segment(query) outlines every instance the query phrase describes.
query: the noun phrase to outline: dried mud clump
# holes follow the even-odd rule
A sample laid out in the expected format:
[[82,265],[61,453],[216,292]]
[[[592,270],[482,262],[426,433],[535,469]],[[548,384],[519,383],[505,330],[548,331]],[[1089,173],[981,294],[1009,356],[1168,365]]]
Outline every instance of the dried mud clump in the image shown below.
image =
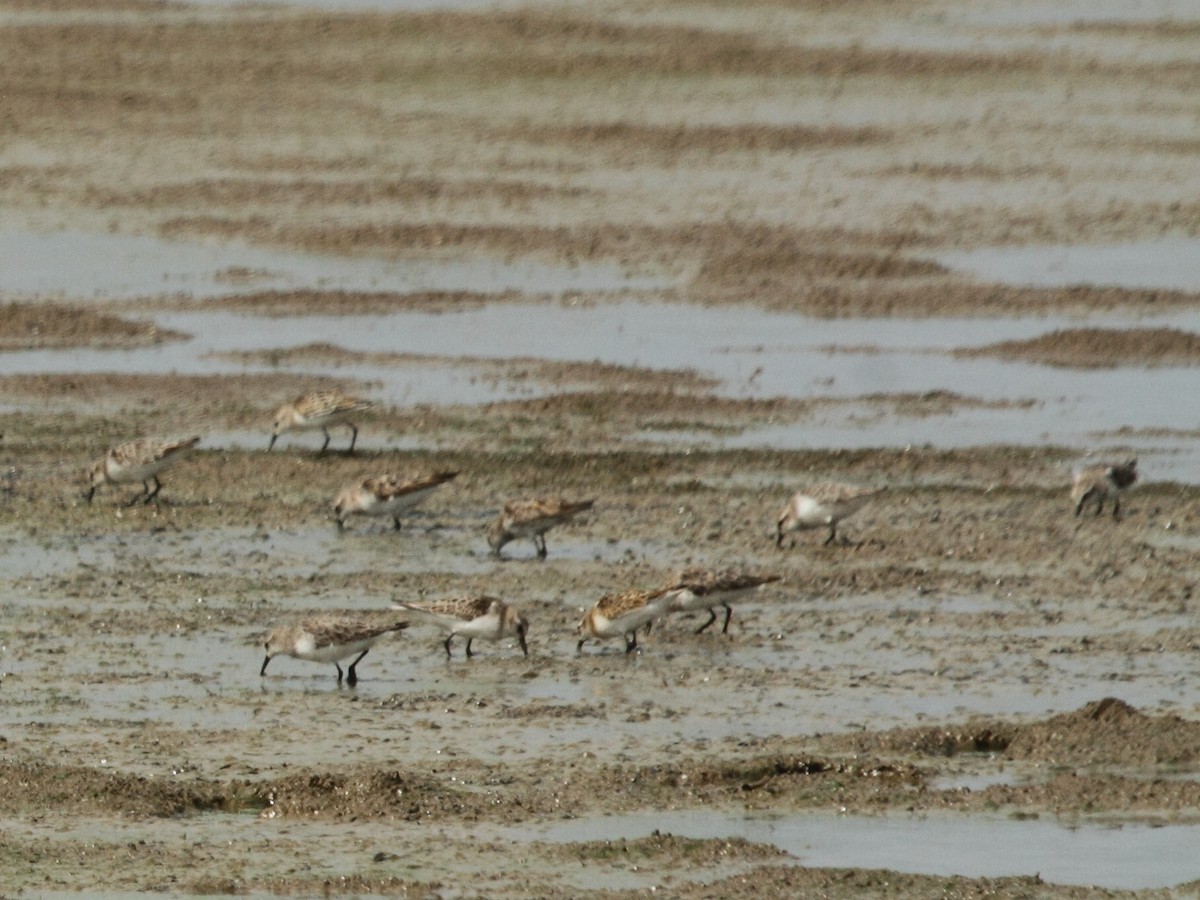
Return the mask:
[[89,309],[55,304],[14,302],[0,305],[0,350],[55,349],[73,347],[113,348],[151,345],[187,338],[184,334],[160,328],[151,321],[131,321]]
[[643,785],[645,791],[656,785],[662,792],[662,802],[678,802],[681,793],[711,802],[734,798],[745,804],[784,802],[803,807],[825,807],[831,805],[873,805],[886,796],[893,803],[897,796],[909,797],[921,789],[923,777],[919,769],[909,764],[864,760],[840,761],[787,754],[775,754],[731,763],[707,762],[683,769],[652,767],[640,770],[631,781]]
[[1123,330],[1095,328],[1057,330],[1033,339],[1008,341],[977,348],[966,348],[955,351],[955,356],[966,357],[990,356],[1004,359],[1025,361],[1063,368],[1115,368],[1121,366],[1192,366],[1200,364],[1200,335],[1168,328],[1136,329]]
[[1149,716],[1120,700],[1110,696],[1073,711],[1033,723],[1016,725],[987,720],[956,727],[925,729],[905,729],[831,737],[821,742],[825,750],[887,756],[895,755],[952,756],[964,753],[1001,754],[1009,760],[1077,766],[1113,765],[1118,766],[1147,766],[1193,764],[1200,758],[1200,723],[1187,721],[1176,716]]
[[512,137],[534,142],[578,144],[590,149],[606,146],[624,151],[631,147],[670,158],[689,153],[712,154],[739,152],[791,152],[818,147],[832,147],[885,141],[890,137],[886,132],[874,128],[785,126],[769,125],[722,125],[690,126],[682,124],[668,126],[621,122],[611,122],[600,124],[580,124],[557,127],[527,123],[514,128]]
[[730,858],[743,860],[788,859],[787,852],[768,844],[753,843],[742,838],[715,839],[699,839],[682,837],[656,831],[644,838],[608,840],[589,843],[575,843],[563,848],[565,856],[582,861],[631,865],[667,859],[684,860],[693,865],[719,864]]
[[50,807],[62,812],[68,810],[84,815],[110,815],[170,817],[200,812],[218,811],[234,813],[262,806],[244,783],[221,784],[198,781],[145,778],[115,771],[81,766],[57,766],[37,762],[3,761],[0,765],[0,811],[14,815],[24,815]]
[[922,756],[949,757],[964,753],[991,753],[1004,752],[1012,740],[1013,728],[989,724],[979,724],[959,727],[899,729],[880,733],[849,734],[826,740],[822,745],[844,751],[890,755],[903,755],[916,754]]
[[1038,876],[975,879],[956,876],[911,875],[883,869],[837,869],[796,866],[762,866],[751,873],[737,875],[707,884],[696,884],[680,890],[674,895],[691,900],[762,897],[852,897],[864,900],[902,896],[920,897],[973,898],[1094,897],[1098,895],[1094,888],[1047,886]]
[[1075,765],[1108,765],[1131,766],[1193,764],[1200,759],[1200,723],[1185,720],[1173,715],[1148,716],[1119,699],[1108,697],[1073,712],[1052,717],[1046,721],[1018,727],[1006,750],[1007,756],[1014,759]]
[[341,820],[360,818],[401,819],[413,821],[434,817],[457,816],[472,812],[479,804],[478,799],[449,790],[431,780],[395,770],[366,768],[340,771],[308,772],[262,784],[257,789],[257,794],[264,804],[263,816],[276,816]]
[[422,292],[409,293],[311,290],[264,291],[196,301],[193,305],[202,309],[223,309],[272,317],[347,315],[374,315],[402,311],[416,311],[436,313],[455,312],[479,308],[489,303],[512,301],[519,296],[514,292],[483,293],[470,291]]

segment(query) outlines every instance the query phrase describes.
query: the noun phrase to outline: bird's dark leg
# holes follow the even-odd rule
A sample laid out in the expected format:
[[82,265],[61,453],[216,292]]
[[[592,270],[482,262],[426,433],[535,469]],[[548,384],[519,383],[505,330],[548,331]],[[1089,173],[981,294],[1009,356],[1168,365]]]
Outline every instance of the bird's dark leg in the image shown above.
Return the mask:
[[350,687],[354,687],[358,680],[356,672],[356,666],[367,654],[370,648],[367,648],[348,666],[347,683]]
[[324,435],[324,442],[318,452],[318,455],[323,454],[330,443],[331,437],[326,427],[322,427],[322,431]]
[[1119,494],[1118,496],[1114,498],[1114,502],[1113,511],[1112,515],[1114,520],[1119,520],[1120,506]]
[[393,516],[394,530],[399,532],[401,529],[401,524],[399,515]]
[[713,624],[716,620],[717,616],[714,608],[709,608],[710,618],[695,631],[696,634],[700,634]]
[[453,633],[446,638],[444,642],[444,648],[446,652],[448,659],[452,658],[451,646],[451,642],[453,638]]
[[539,559],[545,559],[548,551],[546,545],[544,535],[534,535],[533,541],[537,550],[537,555]]
[[341,668],[339,663],[335,660],[335,667],[337,670],[338,675],[337,680],[337,685],[340,686],[342,685],[344,672]]
[[353,453],[358,433],[358,429],[354,424],[346,423],[348,428],[352,431],[352,436],[350,444],[347,451],[347,455],[352,455]]
[[577,643],[577,655],[581,653],[584,645],[587,639],[586,637],[581,637]]
[[636,629],[632,632],[625,634],[626,642],[626,653],[630,653],[637,649],[637,642]]
[[831,523],[830,528],[829,534],[827,538],[823,543],[823,546],[827,546],[835,540],[836,536],[836,523]]
[[152,478],[154,485],[152,492],[147,489],[147,494],[143,501],[147,505],[156,498],[161,488],[161,484],[157,476],[153,476]]
[[724,603],[723,604],[725,611],[725,617],[722,629],[722,634],[727,634],[728,627],[732,616],[732,609],[728,604]]
[[468,659],[473,656],[472,649],[471,649],[473,638],[469,637],[466,644],[465,652]]

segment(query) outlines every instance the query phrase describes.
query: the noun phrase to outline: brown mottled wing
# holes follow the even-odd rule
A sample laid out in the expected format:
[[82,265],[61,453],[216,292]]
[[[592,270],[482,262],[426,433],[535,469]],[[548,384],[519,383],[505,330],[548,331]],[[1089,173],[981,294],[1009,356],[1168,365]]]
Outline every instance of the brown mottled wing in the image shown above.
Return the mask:
[[436,615],[450,616],[467,621],[486,614],[491,605],[497,598],[485,595],[478,596],[450,597],[425,603],[413,604],[408,603],[400,604],[403,608],[410,609],[417,612],[425,612]]
[[201,440],[201,436],[194,436],[183,440],[164,443],[158,458],[169,456],[175,453],[192,448]]
[[457,476],[458,472],[442,472],[430,475],[407,478],[389,474],[366,479],[362,484],[365,489],[384,501],[437,486]]
[[541,498],[533,500],[507,502],[504,508],[504,515],[513,525],[522,525],[545,521],[562,521],[580,512],[590,509],[594,504],[595,500],[577,501],[570,501],[560,498]]
[[763,576],[737,572],[733,570],[714,570],[689,569],[679,572],[670,585],[671,589],[685,588],[700,597],[710,593],[744,590],[781,580],[780,575],[767,575]]
[[321,391],[300,396],[292,403],[296,410],[307,419],[320,419],[335,415],[366,410],[374,406],[371,402],[348,396],[336,391]]
[[344,644],[375,637],[391,631],[403,630],[408,627],[408,622],[395,622],[382,625],[378,624],[352,620],[320,620],[303,623],[304,629],[313,635],[315,646],[320,648],[336,644]]
[[109,455],[112,460],[122,466],[137,465],[145,465],[162,460],[178,452],[191,448],[202,439],[198,436],[179,441],[159,441],[145,438],[132,441],[116,446],[109,451]]
[[652,591],[640,590],[631,590],[616,594],[606,595],[597,601],[596,608],[609,619],[614,619],[629,612],[639,609],[668,592],[669,588],[661,588]]

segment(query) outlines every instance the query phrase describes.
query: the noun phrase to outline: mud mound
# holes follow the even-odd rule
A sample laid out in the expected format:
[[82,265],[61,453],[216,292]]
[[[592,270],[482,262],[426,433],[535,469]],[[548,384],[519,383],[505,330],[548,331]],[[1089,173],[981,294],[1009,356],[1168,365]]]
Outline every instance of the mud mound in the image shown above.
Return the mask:
[[415,821],[435,816],[460,815],[479,805],[476,799],[446,789],[432,781],[398,771],[363,768],[336,772],[306,772],[260,785],[256,792],[265,804],[264,816],[330,819],[379,818]]
[[918,754],[926,756],[952,756],[963,753],[1001,753],[1010,759],[1077,766],[1102,765],[1128,766],[1193,764],[1200,759],[1200,723],[1187,721],[1173,715],[1150,717],[1120,700],[1109,696],[1074,711],[1022,726],[984,720],[950,728],[900,729],[885,732],[834,736],[823,742],[823,747],[863,754]]
[[184,339],[187,335],[160,328],[150,321],[131,321],[85,308],[43,303],[7,303],[0,306],[0,350],[52,349],[81,346],[98,347],[128,347],[149,345]]
[[1015,731],[1014,727],[988,723],[976,723],[959,727],[931,729],[927,728],[897,729],[881,733],[866,733],[834,736],[824,741],[823,746],[842,751],[848,750],[857,754],[869,753],[887,755],[953,756],[963,753],[991,753],[1004,752],[1012,741]]
[[0,810],[9,814],[19,815],[52,807],[61,812],[69,809],[81,815],[174,816],[211,811],[237,812],[262,806],[243,782],[224,786],[212,783],[183,780],[150,779],[106,769],[97,769],[81,766],[57,766],[34,762],[0,761]]
[[1200,335],[1167,328],[1117,330],[1096,328],[1055,330],[1031,340],[1002,342],[984,347],[957,350],[954,355],[964,357],[991,356],[1004,359],[1021,360],[1064,368],[1113,368],[1124,365],[1145,366],[1176,366],[1200,364]]
[[1200,723],[1183,720],[1177,716],[1148,716],[1117,698],[1108,697],[1075,711],[1050,718],[1044,722],[1018,727],[1006,751],[1009,758],[1076,765],[1140,765],[1193,764],[1200,760]]

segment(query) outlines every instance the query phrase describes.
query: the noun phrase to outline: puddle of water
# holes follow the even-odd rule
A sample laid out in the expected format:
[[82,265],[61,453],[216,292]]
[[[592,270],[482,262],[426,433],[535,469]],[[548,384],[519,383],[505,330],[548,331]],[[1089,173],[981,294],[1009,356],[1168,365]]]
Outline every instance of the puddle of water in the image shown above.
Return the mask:
[[[65,231],[39,232],[0,230],[0,252],[7,261],[0,279],[0,288],[7,293],[34,295],[61,295],[74,298],[125,299],[164,294],[216,297],[259,291],[308,289],[377,292],[462,291],[494,293],[517,289],[535,294],[648,289],[664,286],[660,280],[627,278],[613,265],[548,266],[526,261],[509,263],[493,259],[447,260],[409,259],[397,261],[304,254],[234,243],[165,240],[146,236]],[[253,278],[228,278],[231,271],[255,273]],[[72,260],[71,266],[60,265],[63,258]]]
[[1000,3],[972,4],[964,18],[974,24],[1011,27],[1017,27],[1107,22],[1195,21],[1200,15],[1200,9],[1193,0],[1039,0],[1035,2],[1012,2],[1006,0]]
[[559,822],[543,826],[495,829],[496,839],[576,842],[637,839],[657,831],[699,839],[740,838],[781,848],[811,867],[886,869],[915,874],[973,877],[1038,876],[1046,882],[1123,890],[1135,890],[1171,887],[1200,877],[1200,860],[1194,853],[1200,826],[1182,825],[1157,828],[1135,825],[1113,828],[1091,823],[1069,828],[1055,821],[1033,820],[1020,821],[979,816],[861,817],[805,813],[786,817],[747,816],[704,810],[654,812]]
[[[719,395],[742,398],[787,397],[841,400],[798,422],[769,425],[732,436],[667,431],[642,437],[739,447],[976,446],[989,443],[1052,444],[1087,447],[1118,442],[1146,454],[1182,423],[1200,421],[1200,395],[1191,389],[1195,371],[1187,367],[1080,371],[993,360],[955,358],[948,350],[1030,337],[1084,323],[1117,329],[1151,324],[1200,332],[1200,310],[1185,310],[1151,318],[1117,313],[1008,319],[822,320],[765,311],[624,300],[600,304],[543,303],[497,304],[449,313],[400,312],[384,315],[271,318],[223,312],[161,313],[155,317],[161,326],[194,335],[192,340],[129,351],[79,350],[0,353],[1,373],[90,372],[216,374],[277,371],[269,366],[241,366],[219,357],[228,352],[281,349],[328,341],[355,353],[390,352],[440,356],[532,357],[697,371],[720,379]],[[558,268],[494,262],[394,262],[307,256],[245,246],[161,241],[150,238],[72,233],[43,235],[0,231],[0,249],[19,262],[6,269],[0,287],[13,292],[120,297],[180,291],[209,297],[252,288],[326,287],[365,290],[505,290],[567,294],[575,290],[621,291],[642,284],[609,267]],[[1070,283],[1080,280],[1190,287],[1200,282],[1200,243],[1183,238],[1122,247],[992,250],[946,255],[941,261],[1009,282]],[[484,377],[471,365],[338,366],[308,362],[295,369],[371,382],[373,399],[388,405],[482,403],[548,393],[553,387]],[[889,403],[855,398],[950,391],[1000,405],[926,416],[898,415]],[[1156,480],[1200,481],[1200,447],[1183,439],[1146,463]],[[233,283],[220,276],[232,267],[263,273],[257,284]],[[67,270],[56,264],[63,257],[79,261]]]
[[[681,304],[624,302],[599,305],[508,304],[446,314],[406,312],[383,316],[265,318],[224,313],[161,314],[159,325],[196,335],[191,341],[131,351],[35,351],[0,355],[0,369],[10,373],[109,371],[206,375],[274,369],[236,366],[215,356],[221,352],[295,347],[326,340],[355,352],[395,352],[454,356],[482,350],[474,341],[464,347],[464,335],[488,335],[487,354],[499,358],[541,356],[566,361],[591,361],[658,368],[694,368],[722,380],[721,394],[734,397],[815,396],[849,399],[866,395],[952,391],[993,401],[1035,401],[1032,407],[961,409],[951,415],[897,416],[886,403],[834,406],[798,423],[767,426],[732,437],[694,436],[727,446],[840,447],[912,445],[973,446],[989,443],[1054,443],[1089,446],[1097,443],[1096,424],[1135,430],[1120,442],[1146,448],[1162,444],[1157,436],[1138,436],[1200,419],[1200,396],[1189,390],[1195,373],[1187,368],[1099,371],[1076,371],[981,359],[957,359],[943,352],[954,347],[1032,337],[1051,329],[1080,324],[1077,319],[1047,317],[1030,320],[860,320],[831,322],[745,309],[700,309]],[[328,366],[327,373],[377,383],[373,398],[387,404],[476,403],[530,396],[530,388],[438,366]],[[1162,458],[1158,477],[1200,481],[1200,456],[1194,446]],[[1184,312],[1154,319],[1157,324],[1200,330],[1200,312]],[[1087,320],[1113,328],[1146,323],[1141,319],[1107,315]],[[875,345],[873,352],[828,352],[828,346]],[[304,366],[317,377],[322,365]]]
[[317,8],[334,12],[355,12],[370,11],[398,13],[445,9],[450,10],[476,10],[530,5],[530,0],[185,0],[189,5],[199,7],[218,7],[291,6]]
[[980,791],[992,786],[1012,786],[1021,782],[1017,775],[1002,771],[984,773],[956,774],[934,779],[930,785],[931,789],[939,791],[952,791],[965,790],[973,792]]
[[1006,247],[942,253],[936,257],[939,262],[951,268],[967,271],[981,279],[1009,284],[1039,287],[1063,287],[1081,284],[1117,286],[1128,288],[1162,288],[1190,291],[1200,290],[1200,239],[1185,237],[1166,237],[1145,242],[1100,245]]

